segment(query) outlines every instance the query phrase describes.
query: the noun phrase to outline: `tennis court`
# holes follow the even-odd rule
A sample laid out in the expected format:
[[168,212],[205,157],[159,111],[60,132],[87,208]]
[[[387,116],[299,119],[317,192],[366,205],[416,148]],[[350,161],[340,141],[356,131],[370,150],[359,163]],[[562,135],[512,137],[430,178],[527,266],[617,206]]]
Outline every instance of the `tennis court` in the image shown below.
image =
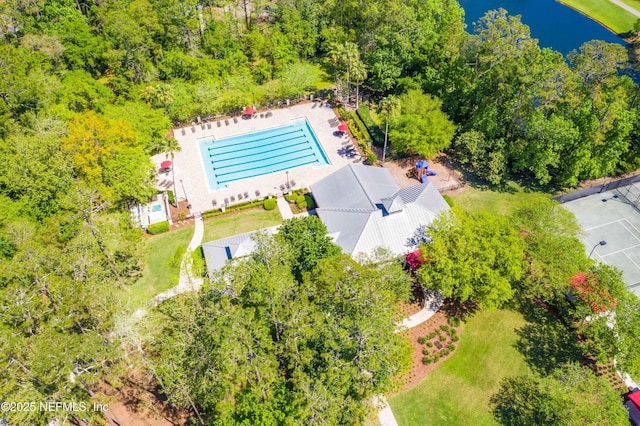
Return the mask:
[[[614,190],[592,195],[562,204],[573,213],[584,232],[582,239],[587,253],[593,252],[591,257],[621,269],[629,288],[640,297],[640,211],[638,207],[640,200],[640,184],[635,183]],[[599,245],[604,241],[606,245]]]

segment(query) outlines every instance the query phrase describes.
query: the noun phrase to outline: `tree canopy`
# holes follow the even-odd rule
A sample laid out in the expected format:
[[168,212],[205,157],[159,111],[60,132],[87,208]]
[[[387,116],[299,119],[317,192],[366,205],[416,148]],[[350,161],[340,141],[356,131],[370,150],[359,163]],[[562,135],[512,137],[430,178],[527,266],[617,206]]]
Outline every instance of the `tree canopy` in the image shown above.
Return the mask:
[[471,214],[456,209],[437,218],[426,231],[433,241],[422,246],[421,250],[426,261],[418,270],[419,281],[427,288],[441,290],[444,297],[452,298],[460,302],[471,302],[486,308],[497,308],[512,298],[514,291],[514,284],[523,277],[526,269],[525,258],[525,243],[518,234],[508,218],[484,212]]
[[455,133],[455,126],[441,109],[442,102],[438,99],[417,90],[413,90],[399,97],[400,113],[390,120],[390,126],[389,137],[395,150],[405,154],[417,154],[425,157],[431,158],[448,147]]
[[560,366],[550,377],[526,376],[518,376],[503,380],[500,391],[492,397],[495,416],[501,424],[508,425],[538,424],[553,425],[598,425],[602,424],[617,425],[625,425],[629,423],[628,413],[622,404],[619,396],[606,381],[595,376],[592,371],[575,364],[567,364]]
[[[406,371],[409,363],[409,347],[404,338],[395,333],[394,312],[399,295],[408,296],[409,278],[397,261],[386,265],[384,274],[372,262],[358,263],[348,256],[330,250],[311,257],[316,262],[300,280],[293,273],[299,266],[299,241],[263,236],[256,238],[257,248],[252,255],[227,266],[199,295],[176,301],[171,314],[174,319],[159,338],[154,362],[166,389],[175,400],[188,405],[187,395],[193,398],[206,424],[358,424],[369,411],[372,395],[393,389],[395,376]],[[303,226],[316,227],[316,220],[296,219],[284,224],[291,238],[298,235]],[[326,231],[317,237],[318,241],[326,240]]]

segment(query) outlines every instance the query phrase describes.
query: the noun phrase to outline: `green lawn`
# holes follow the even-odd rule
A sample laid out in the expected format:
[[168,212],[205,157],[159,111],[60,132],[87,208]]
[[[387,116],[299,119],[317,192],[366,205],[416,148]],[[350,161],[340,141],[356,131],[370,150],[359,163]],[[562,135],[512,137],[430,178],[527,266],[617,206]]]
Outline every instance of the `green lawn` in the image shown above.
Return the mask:
[[513,347],[518,338],[515,330],[524,326],[526,322],[520,313],[504,310],[478,312],[463,327],[460,340],[460,345],[455,354],[427,376],[418,386],[388,399],[399,426],[444,425],[496,425],[489,404],[490,397],[499,389],[499,382],[505,377],[526,374],[529,370],[522,355]]
[[276,225],[282,223],[282,217],[278,209],[268,211],[261,208],[254,210],[249,210],[222,216],[212,218],[205,221],[205,229],[203,242],[211,241]]
[[469,212],[476,212],[482,210],[486,210],[494,213],[505,214],[509,214],[518,208],[538,202],[550,198],[550,195],[540,192],[525,191],[514,183],[510,188],[512,191],[500,192],[492,190],[469,187],[462,192],[452,197],[456,205]]
[[[632,30],[634,24],[638,18],[632,14],[619,7],[607,0],[558,0],[562,3],[579,11],[604,25],[618,34],[622,34]],[[626,2],[628,5],[633,3]]]
[[621,0],[621,2],[626,4],[639,11],[640,11],[640,0]]
[[132,285],[128,288],[127,301],[132,308],[144,307],[156,295],[178,284],[180,256],[186,249],[193,234],[193,227],[189,227],[150,237],[146,240],[147,264],[142,276]]

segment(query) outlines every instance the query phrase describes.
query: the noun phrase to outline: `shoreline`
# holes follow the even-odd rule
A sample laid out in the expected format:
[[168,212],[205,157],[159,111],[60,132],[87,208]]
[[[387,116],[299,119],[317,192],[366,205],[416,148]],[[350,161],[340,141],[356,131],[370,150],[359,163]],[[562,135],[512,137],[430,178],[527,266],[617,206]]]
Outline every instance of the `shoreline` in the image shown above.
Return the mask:
[[624,33],[619,33],[598,19],[575,7],[569,4],[562,0],[554,0],[558,3],[575,11],[597,23],[619,37],[626,41],[627,41],[623,36]]
[[623,33],[619,33],[599,19],[572,5],[567,3],[563,0],[554,0],[558,3],[575,11],[597,23],[611,32],[625,41],[626,43],[631,44],[628,39],[629,38],[624,36],[632,31],[628,31]]

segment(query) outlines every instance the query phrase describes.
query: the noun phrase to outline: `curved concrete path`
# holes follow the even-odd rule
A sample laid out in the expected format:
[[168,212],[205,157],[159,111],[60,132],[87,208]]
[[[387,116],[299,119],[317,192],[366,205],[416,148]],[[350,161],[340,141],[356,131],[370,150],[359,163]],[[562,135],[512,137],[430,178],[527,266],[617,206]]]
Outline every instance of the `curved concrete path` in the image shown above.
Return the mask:
[[197,213],[195,216],[195,224],[193,236],[182,259],[180,269],[180,273],[178,285],[156,296],[152,305],[156,306],[166,300],[179,294],[189,291],[198,291],[202,286],[204,280],[200,277],[194,277],[192,271],[192,259],[191,254],[197,247],[201,245],[204,234],[204,222],[201,214]]
[[[425,307],[420,311],[403,320],[398,326],[397,332],[405,329],[409,329],[421,324],[433,316],[441,307],[443,298],[439,292],[433,291],[425,291]],[[377,395],[374,399],[374,404],[379,408],[378,415],[379,422],[383,426],[399,426],[388,403],[384,395]]]

